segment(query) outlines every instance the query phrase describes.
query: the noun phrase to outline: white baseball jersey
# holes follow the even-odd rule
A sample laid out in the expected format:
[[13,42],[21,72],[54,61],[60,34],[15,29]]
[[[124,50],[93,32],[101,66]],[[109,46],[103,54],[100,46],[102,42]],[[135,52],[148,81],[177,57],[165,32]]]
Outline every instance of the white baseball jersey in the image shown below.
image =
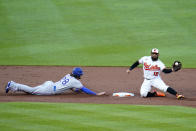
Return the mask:
[[59,81],[55,83],[56,89],[56,93],[58,93],[56,94],[61,93],[68,89],[73,88],[79,89],[83,87],[82,83],[77,79],[74,77],[70,76],[70,74],[68,74]]
[[142,64],[143,64],[143,66],[144,78],[148,79],[152,79],[158,77],[159,77],[159,76],[161,72],[165,67],[165,66],[159,59],[156,61],[152,61],[152,60],[151,56],[146,56],[142,57],[140,60],[139,58],[139,63]]

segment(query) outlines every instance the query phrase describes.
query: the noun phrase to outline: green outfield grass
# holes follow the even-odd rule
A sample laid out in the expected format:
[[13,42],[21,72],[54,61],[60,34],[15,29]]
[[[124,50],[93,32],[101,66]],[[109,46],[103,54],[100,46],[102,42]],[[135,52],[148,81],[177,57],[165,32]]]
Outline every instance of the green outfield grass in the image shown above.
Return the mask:
[[136,0],[76,0],[0,0],[0,65],[72,65],[95,66],[128,66],[144,55],[149,55],[151,48],[156,47],[160,49],[161,58],[165,63],[169,67],[174,60],[179,60],[183,62],[183,67],[188,68],[195,68],[196,66],[196,21],[196,0]]
[[180,130],[184,131],[187,130],[191,131],[196,130],[196,109],[194,108],[171,106],[139,106],[129,105],[97,104],[68,104],[63,103],[59,104],[53,103],[0,103],[0,125],[1,131],[7,131],[12,130],[21,131],[26,130],[31,131],[41,131],[45,130],[49,131],[54,130],[66,130],[70,131],[79,130],[89,130],[112,131],[116,130],[121,131],[128,131],[132,130],[143,131],[155,131],[164,130],[169,131]]

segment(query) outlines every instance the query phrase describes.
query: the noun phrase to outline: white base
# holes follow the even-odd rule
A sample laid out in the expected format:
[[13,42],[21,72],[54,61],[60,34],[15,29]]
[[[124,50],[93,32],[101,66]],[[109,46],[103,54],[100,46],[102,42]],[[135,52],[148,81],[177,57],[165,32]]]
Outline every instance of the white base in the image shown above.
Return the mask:
[[133,93],[123,92],[119,92],[117,93],[113,93],[113,96],[124,97],[134,96],[134,94]]

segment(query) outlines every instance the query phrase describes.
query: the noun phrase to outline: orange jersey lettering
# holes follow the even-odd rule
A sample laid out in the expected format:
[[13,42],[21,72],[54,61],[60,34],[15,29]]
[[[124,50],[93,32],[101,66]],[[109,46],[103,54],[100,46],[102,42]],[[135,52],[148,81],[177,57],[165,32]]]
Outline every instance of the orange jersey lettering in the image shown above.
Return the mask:
[[[146,62],[144,62],[144,68],[145,70],[153,70],[153,71],[160,70],[160,67],[157,66],[157,65],[153,65],[151,66],[151,64],[149,65]],[[151,66],[151,67],[150,67]]]

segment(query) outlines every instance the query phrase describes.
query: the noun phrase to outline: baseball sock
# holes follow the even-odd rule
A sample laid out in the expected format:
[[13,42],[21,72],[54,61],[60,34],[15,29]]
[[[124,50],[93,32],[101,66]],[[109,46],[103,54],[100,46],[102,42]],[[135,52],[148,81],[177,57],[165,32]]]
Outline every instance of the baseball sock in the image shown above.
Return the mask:
[[171,94],[176,95],[177,93],[173,88],[169,87],[167,88],[167,92],[169,92]]

